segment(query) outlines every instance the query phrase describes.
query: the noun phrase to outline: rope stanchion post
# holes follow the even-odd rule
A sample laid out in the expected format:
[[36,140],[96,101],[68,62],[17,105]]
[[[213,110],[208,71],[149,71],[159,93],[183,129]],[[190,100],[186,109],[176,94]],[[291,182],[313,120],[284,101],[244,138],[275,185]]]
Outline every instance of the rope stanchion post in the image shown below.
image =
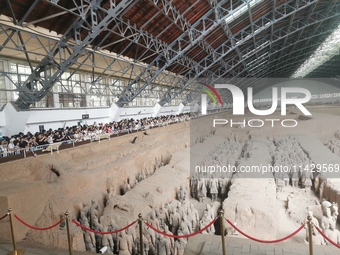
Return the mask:
[[144,254],[144,250],[143,235],[143,218],[141,213],[139,213],[138,218],[139,224],[139,228],[140,244],[140,255],[143,255]]
[[310,216],[307,217],[308,230],[309,240],[308,239],[309,245],[309,255],[313,255],[313,246],[312,235],[313,237],[312,228],[313,227],[312,224],[313,224],[312,221],[312,217]]
[[224,210],[220,210],[220,228],[221,234],[222,250],[222,254],[225,255],[226,255],[225,238],[225,234],[224,236],[225,231],[224,226]]
[[69,218],[69,214],[66,210],[65,215],[65,216],[67,231],[68,244],[69,248],[69,255],[72,255],[72,242],[70,232],[70,225]]
[[8,208],[8,213],[10,221],[10,225],[12,238],[13,247],[13,251],[8,253],[10,255],[22,255],[24,252],[25,251],[21,249],[17,250],[16,245],[15,235],[14,232],[13,219],[12,212],[11,208]]

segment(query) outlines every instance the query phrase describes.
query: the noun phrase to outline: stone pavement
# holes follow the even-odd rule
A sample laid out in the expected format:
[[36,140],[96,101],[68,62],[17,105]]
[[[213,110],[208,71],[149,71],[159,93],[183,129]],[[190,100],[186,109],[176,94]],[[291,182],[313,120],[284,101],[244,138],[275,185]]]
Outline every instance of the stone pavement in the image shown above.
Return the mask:
[[[309,255],[308,244],[291,243],[287,241],[277,244],[262,244],[243,238],[226,236],[226,254],[229,255]],[[187,255],[222,255],[221,236],[204,235],[202,234],[189,238],[188,246],[183,254]],[[24,249],[24,255],[68,255],[69,253],[66,246],[63,250],[35,244],[25,241],[17,243],[18,249]],[[339,254],[339,249],[330,245],[324,246],[315,246],[313,247],[314,251],[314,255],[330,255]],[[9,242],[0,242],[0,255],[6,255],[13,250],[12,244]],[[80,252],[73,251],[73,255],[88,255],[94,253]]]
[[[67,255],[69,254],[68,249],[57,249],[35,244],[32,244],[24,241],[22,242],[17,243],[17,249],[21,249],[25,250],[23,255]],[[0,242],[0,255],[6,255],[10,252],[14,250],[13,249],[12,243],[6,242]],[[80,252],[73,251],[72,254],[75,255],[87,255],[92,254],[94,253]]]
[[[304,244],[284,242],[275,244],[264,244],[255,242],[244,238],[230,237],[226,236],[226,254],[229,255],[309,255],[309,244]],[[212,238],[208,238],[211,239],[205,242],[201,251],[200,255],[222,255],[222,250],[221,239],[220,237],[216,239],[217,235]],[[314,255],[330,255],[339,254],[339,249],[333,246],[329,245],[322,246],[318,245],[313,245]]]

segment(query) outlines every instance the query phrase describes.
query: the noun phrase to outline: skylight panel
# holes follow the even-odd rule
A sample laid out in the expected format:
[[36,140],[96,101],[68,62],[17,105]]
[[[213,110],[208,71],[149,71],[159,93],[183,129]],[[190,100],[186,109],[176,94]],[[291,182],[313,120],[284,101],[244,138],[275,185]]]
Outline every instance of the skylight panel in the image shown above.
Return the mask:
[[339,42],[340,40],[340,24],[335,30],[316,50],[298,69],[292,76],[292,78],[302,78],[306,76],[322,65],[333,57],[339,54],[340,46]]
[[248,0],[248,1],[243,3],[243,5],[229,16],[225,19],[225,22],[228,24],[232,22],[245,13],[248,12],[248,2],[249,2],[250,9],[251,8],[252,8],[260,3],[264,1],[265,0]]

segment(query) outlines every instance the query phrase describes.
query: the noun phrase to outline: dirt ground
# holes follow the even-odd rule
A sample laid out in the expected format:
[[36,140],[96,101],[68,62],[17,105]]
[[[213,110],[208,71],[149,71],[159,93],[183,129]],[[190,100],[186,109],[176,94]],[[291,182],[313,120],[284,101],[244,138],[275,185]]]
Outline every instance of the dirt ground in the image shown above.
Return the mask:
[[[0,182],[23,181],[36,181],[48,186],[48,191],[44,193],[44,206],[37,208],[21,208],[16,210],[18,215],[25,215],[27,209],[38,216],[30,224],[38,226],[46,226],[57,221],[65,211],[69,211],[76,218],[85,203],[90,204],[92,199],[98,202],[100,215],[104,210],[104,200],[109,189],[117,196],[117,205],[131,207],[130,216],[126,216],[126,208],[121,212],[115,211],[117,219],[122,215],[128,220],[136,218],[139,212],[145,210],[151,205],[158,206],[161,202],[168,201],[175,198],[176,191],[182,182],[189,188],[189,179],[190,157],[189,146],[199,146],[193,143],[194,127],[188,122],[151,130],[148,136],[142,133],[134,134],[76,148],[64,150],[52,156],[48,154],[33,158],[8,163],[1,165]],[[284,128],[280,126],[273,128],[268,125],[261,128],[239,128],[224,126],[222,131],[217,129],[216,134],[225,137],[220,133],[233,133],[240,137],[257,136],[265,137],[269,140],[278,135],[295,135],[304,134],[322,140],[332,138],[335,132],[340,129],[340,107],[311,107],[312,119],[308,120],[298,120],[298,126],[294,128]],[[276,200],[267,211],[274,211],[277,222],[276,229],[276,238],[284,237],[297,229],[307,214],[308,209],[313,208],[316,216],[320,217],[318,194],[289,186],[281,193],[275,194]],[[54,231],[39,233],[23,228],[21,239],[26,237],[31,241],[58,247],[65,247],[66,240]],[[126,180],[132,181],[140,172],[144,173],[145,179],[129,192],[122,196],[122,188]],[[207,128],[200,126],[198,134],[202,134],[208,142],[211,120],[214,116],[207,117]],[[289,114],[283,118],[289,119],[298,119],[299,113],[297,109],[289,109]],[[304,243],[305,233],[306,232],[302,231],[290,241]],[[76,228],[72,228],[73,235],[81,244],[82,233]],[[199,212],[203,210],[204,204],[192,200]],[[228,119],[232,118],[230,113],[215,114],[220,118]],[[155,186],[150,191],[151,197],[147,194],[151,184],[159,181],[161,185]],[[278,112],[265,118],[283,119]],[[189,249],[194,255],[200,248],[200,244]],[[248,120],[260,118],[247,114],[244,118]],[[0,224],[0,238],[9,236],[1,233],[4,228]],[[130,144],[134,136],[138,136],[136,144]],[[155,192],[158,186],[162,188],[162,192]],[[168,174],[171,169],[179,173]],[[9,204],[3,204],[2,212]],[[242,200],[242,194],[238,194],[238,199]],[[80,250],[85,248],[80,246],[74,248]],[[20,194],[13,191],[10,195]],[[26,196],[21,191],[20,196]],[[238,116],[235,120],[242,119]]]

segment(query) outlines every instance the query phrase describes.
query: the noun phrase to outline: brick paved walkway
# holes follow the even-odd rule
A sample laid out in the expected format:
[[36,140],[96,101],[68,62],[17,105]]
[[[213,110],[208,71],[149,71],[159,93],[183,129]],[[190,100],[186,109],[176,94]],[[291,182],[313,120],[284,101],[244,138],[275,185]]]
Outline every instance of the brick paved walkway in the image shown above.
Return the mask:
[[[308,244],[300,244],[287,242],[276,244],[261,244],[242,238],[232,237],[226,236],[226,251],[227,255],[309,255]],[[221,236],[202,235],[198,235],[189,239],[188,247],[185,251],[184,255],[222,255]],[[24,241],[17,244],[18,249],[25,249],[24,255],[67,255],[69,254],[67,249],[59,249],[51,248],[34,244],[34,245]],[[330,246],[314,246],[314,255],[330,255],[339,254],[339,249],[329,245]],[[12,244],[8,242],[0,242],[0,255],[5,255],[12,251]],[[81,255],[92,254],[94,253],[78,252],[73,251],[73,255]]]
[[[22,241],[24,242],[21,242],[17,243],[17,249],[21,249],[25,250],[23,255],[67,255],[69,254],[68,249],[62,249],[50,248],[45,246],[41,246],[36,244],[33,245],[28,242]],[[4,242],[0,242],[0,255],[6,255],[10,252],[14,250],[13,249],[12,243]],[[81,252],[77,252],[73,251],[73,255],[85,255],[92,254],[94,253]]]
[[[291,243],[287,242],[275,244],[266,244],[258,243],[242,238],[228,237],[226,241],[226,251],[227,255],[309,255],[309,245],[305,244]],[[222,247],[220,238],[215,238],[215,236],[204,243],[202,250],[200,254],[203,255],[222,255]],[[330,255],[339,254],[339,249],[330,245],[324,246],[318,246],[314,245],[313,248],[315,255]]]

